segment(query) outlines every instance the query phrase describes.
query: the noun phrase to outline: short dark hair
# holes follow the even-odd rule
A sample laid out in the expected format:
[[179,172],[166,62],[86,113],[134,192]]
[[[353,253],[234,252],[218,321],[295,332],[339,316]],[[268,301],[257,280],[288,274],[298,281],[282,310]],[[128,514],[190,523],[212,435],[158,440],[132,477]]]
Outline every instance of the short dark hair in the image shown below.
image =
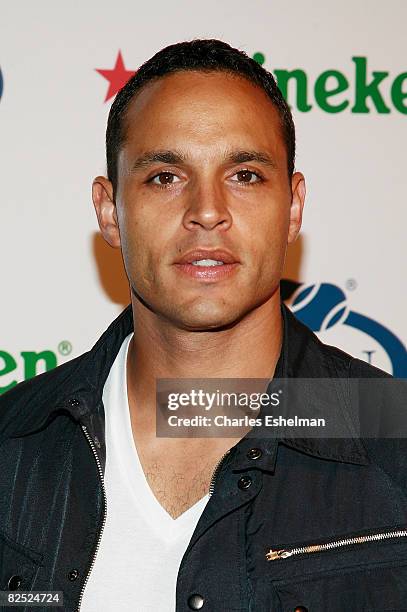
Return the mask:
[[160,50],[152,57],[141,65],[135,74],[118,93],[111,107],[107,123],[106,142],[107,173],[116,194],[118,176],[117,169],[118,154],[125,139],[125,115],[131,101],[137,92],[149,82],[169,74],[181,71],[220,72],[225,72],[242,76],[263,89],[272,101],[280,116],[283,136],[287,152],[287,167],[289,177],[294,173],[295,151],[295,128],[290,108],[279,89],[272,74],[266,70],[256,61],[248,56],[244,51],[234,48],[222,41],[214,39],[195,39],[170,45]]

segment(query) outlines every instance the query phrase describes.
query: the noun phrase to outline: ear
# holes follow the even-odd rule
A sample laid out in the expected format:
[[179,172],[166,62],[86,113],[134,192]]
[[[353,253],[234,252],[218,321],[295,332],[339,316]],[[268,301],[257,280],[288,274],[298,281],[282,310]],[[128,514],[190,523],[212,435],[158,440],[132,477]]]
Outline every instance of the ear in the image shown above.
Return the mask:
[[296,239],[301,228],[303,208],[304,207],[306,191],[305,179],[302,173],[297,172],[293,174],[291,181],[292,197],[290,212],[290,216],[288,236],[287,244],[293,243]]
[[100,229],[103,236],[107,243],[114,248],[120,248],[121,245],[116,205],[113,196],[113,187],[111,182],[103,176],[99,176],[94,179],[92,186],[92,197]]

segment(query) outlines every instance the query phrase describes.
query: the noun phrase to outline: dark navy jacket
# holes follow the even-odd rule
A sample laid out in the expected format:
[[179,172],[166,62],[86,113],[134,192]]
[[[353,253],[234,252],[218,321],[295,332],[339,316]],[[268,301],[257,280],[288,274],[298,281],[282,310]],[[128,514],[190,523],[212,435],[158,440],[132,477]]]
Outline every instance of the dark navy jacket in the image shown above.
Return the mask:
[[[208,612],[360,612],[407,611],[407,446],[404,439],[355,438],[348,411],[347,388],[350,378],[373,379],[390,377],[384,372],[322,342],[281,303],[284,325],[283,345],[275,376],[339,379],[340,383],[332,397],[325,398],[326,404],[349,429],[349,437],[326,439],[301,438],[285,439],[244,437],[232,447],[218,469],[214,490],[201,517],[182,560],[178,575],[176,612],[202,609]],[[105,460],[104,409],[102,401],[103,386],[124,338],[134,329],[130,305],[113,322],[90,351],[46,373],[21,383],[0,398],[0,589],[48,591],[64,591],[64,611],[77,611],[98,549],[107,509],[103,483]],[[138,589],[129,575],[129,589]],[[174,609],[174,602],[168,602],[168,612]]]

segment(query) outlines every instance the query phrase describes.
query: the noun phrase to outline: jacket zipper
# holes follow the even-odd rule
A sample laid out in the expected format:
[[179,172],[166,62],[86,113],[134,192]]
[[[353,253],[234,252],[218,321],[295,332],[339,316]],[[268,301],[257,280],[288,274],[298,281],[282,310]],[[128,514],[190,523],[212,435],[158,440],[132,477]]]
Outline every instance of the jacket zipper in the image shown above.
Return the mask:
[[292,556],[335,549],[344,546],[369,542],[403,537],[407,537],[407,530],[399,530],[391,532],[385,532],[363,536],[343,539],[322,544],[317,545],[305,546],[291,549],[271,550],[266,554],[266,559],[269,560],[284,559]]
[[95,563],[96,557],[99,549],[103,531],[106,521],[106,516],[107,500],[106,491],[104,483],[104,477],[99,457],[96,450],[92,439],[87,430],[86,426],[81,424],[81,427],[90,445],[92,451],[95,458],[100,478],[102,487],[104,505],[103,503],[103,516],[102,525],[100,530],[98,539],[96,547],[94,553],[93,558],[81,590],[77,607],[76,612],[79,612],[80,609],[84,591],[89,578],[90,574]]
[[222,456],[217,463],[215,467],[210,481],[209,488],[209,497],[211,497],[214,491],[215,483],[216,483],[216,479],[219,473],[221,465],[226,456],[231,452],[231,449],[228,449]]
[[[103,473],[98,455],[93,442],[89,434],[85,425],[80,425],[83,431],[94,455],[97,465],[102,487],[104,502],[104,511],[101,530],[100,529],[98,540],[90,566],[81,590],[77,607],[76,612],[80,612],[80,609],[84,591],[86,587],[89,577],[96,560],[97,553],[99,549],[103,531],[106,521],[106,515],[107,499]],[[211,497],[214,491],[215,483],[222,463],[225,458],[231,451],[229,448],[222,456],[214,468],[209,487],[209,497]]]

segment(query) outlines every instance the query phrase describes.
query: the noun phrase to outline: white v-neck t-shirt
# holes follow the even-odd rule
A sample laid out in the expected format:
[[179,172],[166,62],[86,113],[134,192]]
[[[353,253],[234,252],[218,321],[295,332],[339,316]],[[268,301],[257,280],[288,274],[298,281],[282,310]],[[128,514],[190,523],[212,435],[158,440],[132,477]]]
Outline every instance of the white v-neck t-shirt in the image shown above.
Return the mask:
[[125,339],[113,364],[103,390],[103,400],[105,411],[106,457],[105,484],[107,499],[107,514],[99,549],[85,588],[81,605],[81,612],[174,612],[177,574],[181,560],[208,499],[208,494],[176,519],[172,518],[156,499],[146,479],[139,459],[132,432],[127,392],[127,374],[126,367],[128,347],[133,334],[131,332]]

